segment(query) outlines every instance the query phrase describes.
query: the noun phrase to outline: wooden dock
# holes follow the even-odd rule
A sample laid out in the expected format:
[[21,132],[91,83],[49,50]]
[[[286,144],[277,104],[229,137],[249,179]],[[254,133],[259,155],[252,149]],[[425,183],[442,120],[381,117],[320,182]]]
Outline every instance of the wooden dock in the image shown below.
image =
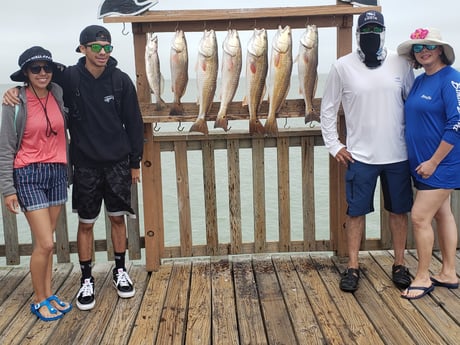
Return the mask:
[[[411,302],[399,297],[399,289],[394,287],[390,279],[392,251],[362,252],[360,259],[362,272],[359,290],[353,294],[341,292],[338,287],[339,273],[345,265],[335,257],[318,253],[228,256],[222,257],[166,260],[157,272],[148,273],[142,265],[131,265],[130,276],[135,281],[136,295],[131,299],[120,299],[112,287],[110,263],[97,263],[94,268],[96,295],[96,308],[85,313],[75,308],[60,321],[42,322],[30,313],[32,289],[29,271],[24,267],[8,267],[0,270],[0,344],[69,344],[108,344],[113,345],[166,344],[258,344],[367,344],[458,344],[460,337],[460,291],[437,288],[431,295]],[[62,299],[74,299],[79,285],[80,266],[67,263],[56,265],[52,284]],[[405,256],[412,275],[417,264],[416,255],[411,251]],[[436,255],[432,261],[432,270],[437,271],[441,264]],[[457,271],[460,272],[460,253],[457,253]]]

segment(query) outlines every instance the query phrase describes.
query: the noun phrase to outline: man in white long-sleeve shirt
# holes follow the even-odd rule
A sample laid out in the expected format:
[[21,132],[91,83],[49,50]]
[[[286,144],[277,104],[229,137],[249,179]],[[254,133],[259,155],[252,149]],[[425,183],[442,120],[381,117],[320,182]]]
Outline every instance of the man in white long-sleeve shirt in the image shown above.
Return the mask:
[[[359,268],[358,255],[365,222],[365,215],[374,211],[373,201],[376,184],[379,176],[384,197],[384,208],[390,212],[390,226],[395,254],[395,259],[392,271],[392,281],[400,288],[406,288],[411,282],[408,270],[404,265],[404,252],[406,243],[408,222],[407,214],[412,207],[412,192],[404,133],[404,101],[414,80],[414,76],[411,66],[395,53],[387,50],[384,46],[385,30],[384,19],[381,13],[374,11],[367,11],[359,16],[356,35],[358,46],[357,50],[338,59],[331,68],[321,103],[321,129],[326,148],[337,161],[347,166],[346,177],[347,220],[346,224],[348,257],[348,266],[341,276],[340,287],[343,291],[354,292],[358,288],[359,276]],[[346,144],[340,142],[337,127],[337,113],[341,103],[344,111],[346,128]]]

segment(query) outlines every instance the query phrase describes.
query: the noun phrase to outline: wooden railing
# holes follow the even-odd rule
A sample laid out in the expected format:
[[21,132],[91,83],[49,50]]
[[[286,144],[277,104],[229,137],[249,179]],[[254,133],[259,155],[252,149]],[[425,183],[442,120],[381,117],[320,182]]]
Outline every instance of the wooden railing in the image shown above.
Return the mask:
[[[167,122],[192,122],[198,111],[196,104],[184,103],[186,116],[169,116],[168,112],[155,110],[145,75],[144,52],[147,32],[169,32],[181,27],[184,31],[200,31],[205,27],[226,31],[230,24],[238,30],[252,30],[255,22],[262,27],[275,30],[280,23],[304,29],[306,21],[321,27],[337,27],[337,55],[341,56],[351,51],[353,16],[370,8],[357,8],[347,5],[292,8],[202,11],[158,11],[131,17],[105,17],[105,23],[131,22],[133,29],[138,94],[144,121],[145,144],[142,165],[142,207],[138,206],[138,189],[133,189],[133,201],[140,217],[128,222],[128,250],[130,259],[141,259],[141,249],[145,247],[145,262],[147,271],[157,270],[162,258],[189,256],[213,256],[244,253],[314,251],[333,251],[340,256],[346,255],[346,244],[344,231],[345,211],[343,168],[329,157],[329,218],[329,229],[319,229],[330,234],[327,239],[318,239],[315,189],[321,187],[315,179],[315,148],[324,144],[318,127],[301,126],[279,129],[278,135],[273,137],[252,137],[247,130],[212,131],[207,135],[186,132],[155,130],[156,125]],[[32,243],[19,243],[16,218],[2,207],[3,221],[4,245],[0,245],[0,256],[6,257],[7,264],[19,264],[21,256],[31,255]],[[76,228],[68,229],[67,212],[62,212],[56,234],[56,254],[59,262],[69,262],[70,254],[78,252],[75,241],[69,241],[69,231],[75,232]],[[363,237],[362,249],[369,250],[392,248],[387,213],[380,209],[380,238]],[[292,208],[290,190],[293,185],[301,195],[301,238],[292,238],[293,228],[291,221]],[[268,199],[277,201],[277,239],[267,239],[267,229],[274,224],[268,224],[266,203]],[[304,117],[303,100],[288,99],[278,117]],[[165,208],[163,193],[165,189],[163,176],[175,177],[176,198],[174,207]],[[106,217],[106,238],[95,239],[94,251],[106,251],[110,260],[112,255],[109,224]],[[242,107],[240,102],[233,102],[229,108],[228,117],[230,121],[248,119],[247,108]],[[188,157],[198,151],[202,164],[202,175],[190,180],[192,173],[188,166]],[[173,230],[165,226],[172,217],[177,223],[179,243],[166,244],[164,235]],[[271,152],[276,162],[276,178],[266,179],[265,168],[267,152]],[[224,152],[227,174],[226,179],[216,175],[216,164],[223,164],[221,160],[216,163],[216,152]],[[226,200],[228,218],[222,227],[218,227],[219,200]],[[246,226],[242,220],[242,212],[248,200],[251,205],[252,221]],[[189,192],[192,182],[204,186],[199,201]],[[300,161],[301,170],[299,180],[289,180],[293,161],[298,167]],[[452,200],[457,221],[459,217],[459,196],[456,191]],[[211,121],[215,120],[219,103],[215,102],[207,119]],[[203,228],[193,228],[193,220],[197,217],[205,218]],[[173,153],[174,164],[166,164],[162,154]],[[193,214],[192,209],[197,202],[203,202],[201,214]],[[251,176],[241,176],[242,165],[250,166]],[[241,180],[251,179],[252,189],[242,188]],[[205,232],[205,241],[196,241],[193,234]],[[260,112],[261,119],[266,117],[268,107],[265,101]],[[225,192],[218,192],[216,185],[223,183],[229,185]],[[275,185],[275,195],[267,194],[267,184]],[[314,108],[319,110],[321,99],[314,99]],[[229,241],[222,241],[222,233],[229,233]],[[415,247],[411,236],[407,248]],[[251,240],[243,240],[246,233],[250,233]],[[339,121],[339,127],[343,139],[342,121]]]

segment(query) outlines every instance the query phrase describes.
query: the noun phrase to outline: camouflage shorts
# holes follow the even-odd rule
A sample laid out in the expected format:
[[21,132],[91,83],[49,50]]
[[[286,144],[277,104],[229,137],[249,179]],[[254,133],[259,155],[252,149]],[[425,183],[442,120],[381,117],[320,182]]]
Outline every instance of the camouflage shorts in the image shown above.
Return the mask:
[[125,215],[136,216],[131,206],[131,189],[132,179],[128,161],[122,161],[106,167],[74,167],[74,174],[72,194],[72,211],[78,213],[80,221],[88,223],[94,223],[99,215],[103,200],[109,216],[114,216]]

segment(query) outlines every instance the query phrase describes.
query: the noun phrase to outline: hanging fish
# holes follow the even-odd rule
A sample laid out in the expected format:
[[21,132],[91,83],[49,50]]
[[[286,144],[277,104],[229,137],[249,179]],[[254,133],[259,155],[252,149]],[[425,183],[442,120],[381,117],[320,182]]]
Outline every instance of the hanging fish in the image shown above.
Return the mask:
[[205,30],[199,44],[197,63],[196,69],[197,77],[197,86],[199,110],[198,116],[194,123],[189,130],[192,132],[194,131],[208,134],[208,129],[206,119],[206,115],[209,111],[212,105],[216,89],[216,83],[218,71],[218,50],[216,36],[214,30]]
[[267,119],[265,125],[265,133],[268,135],[275,135],[278,133],[278,129],[276,119],[276,115],[279,111],[288,94],[293,61],[292,54],[292,42],[291,29],[288,25],[283,28],[279,26],[272,43],[269,78],[269,109]]
[[146,75],[152,93],[156,96],[156,109],[159,110],[166,107],[165,101],[161,98],[164,82],[163,76],[161,75],[160,68],[160,62],[158,54],[158,36],[154,33],[147,33],[147,40],[145,52]]
[[183,107],[181,103],[181,98],[185,93],[188,81],[188,57],[187,44],[184,32],[181,30],[177,30],[171,44],[170,57],[171,80],[172,84],[172,91],[174,95],[174,99],[170,114],[171,115],[183,115]]
[[229,29],[223,44],[223,50],[221,66],[221,95],[220,106],[214,126],[214,128],[222,128],[226,131],[228,130],[227,107],[232,101],[237,89],[239,83],[242,66],[242,57],[241,44],[237,30]]
[[313,100],[315,95],[318,77],[317,71],[318,61],[318,31],[316,25],[308,25],[306,30],[300,40],[299,52],[297,57],[299,84],[300,93],[303,97],[305,102],[305,123],[312,121],[312,117],[314,113]]
[[249,132],[251,135],[256,134],[264,134],[265,131],[263,126],[257,117],[257,113],[264,96],[267,72],[268,70],[268,49],[267,34],[265,29],[254,29],[253,34],[248,43],[246,59],[246,95],[243,101],[243,105],[247,104],[250,118],[249,121]]

